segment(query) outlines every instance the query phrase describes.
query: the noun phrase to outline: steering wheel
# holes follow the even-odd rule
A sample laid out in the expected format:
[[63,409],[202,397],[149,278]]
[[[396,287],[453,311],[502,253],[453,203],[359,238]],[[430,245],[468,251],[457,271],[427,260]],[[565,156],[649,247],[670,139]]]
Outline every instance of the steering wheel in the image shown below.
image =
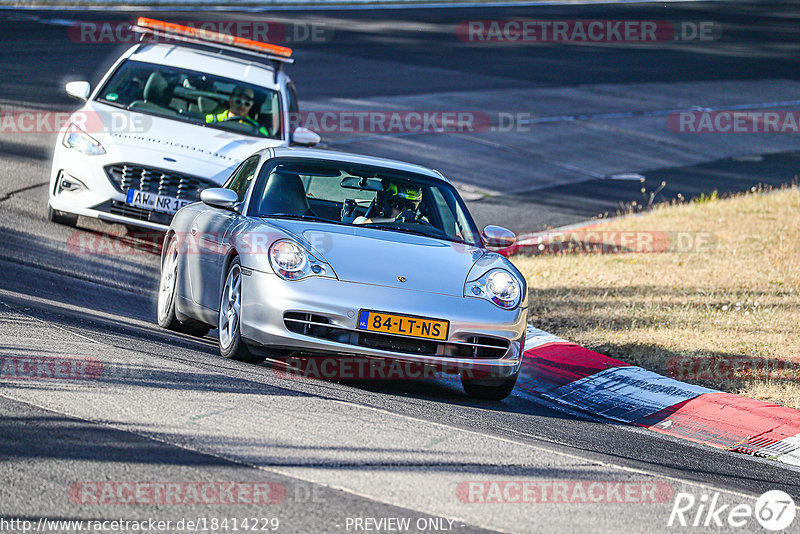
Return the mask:
[[225,118],[222,122],[230,122],[247,126],[254,131],[258,131],[259,127],[242,117],[234,116],[236,117],[229,117]]
[[407,225],[411,224],[424,225],[437,229],[428,219],[419,218],[414,210],[405,210],[398,215],[395,219],[396,222],[402,223]]
[[425,223],[425,221],[420,220],[416,218],[416,213],[412,210],[403,210],[395,219],[395,221],[405,223]]

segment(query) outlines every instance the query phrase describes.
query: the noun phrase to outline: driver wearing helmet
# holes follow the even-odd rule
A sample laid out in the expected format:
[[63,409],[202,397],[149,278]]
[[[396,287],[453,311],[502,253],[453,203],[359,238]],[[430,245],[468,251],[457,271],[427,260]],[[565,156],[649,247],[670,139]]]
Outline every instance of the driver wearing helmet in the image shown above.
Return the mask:
[[386,184],[383,191],[379,193],[376,202],[378,206],[384,205],[382,210],[375,219],[362,216],[356,218],[352,224],[360,224],[390,222],[425,222],[418,210],[422,197],[422,189],[415,186],[403,186],[391,182]]

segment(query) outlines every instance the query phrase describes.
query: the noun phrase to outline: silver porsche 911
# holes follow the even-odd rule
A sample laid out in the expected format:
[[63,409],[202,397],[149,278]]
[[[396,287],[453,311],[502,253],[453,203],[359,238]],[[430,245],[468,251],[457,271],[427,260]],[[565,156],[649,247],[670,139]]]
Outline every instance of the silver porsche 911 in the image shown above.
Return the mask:
[[524,277],[506,258],[486,248],[512,245],[515,234],[498,226],[488,226],[480,233],[457,192],[443,175],[427,168],[389,160],[319,150],[279,148],[262,150],[240,164],[222,188],[205,189],[200,202],[184,207],[174,217],[164,240],[157,318],[161,327],[201,336],[215,326],[218,330],[220,352],[224,357],[253,363],[295,355],[305,358],[373,358],[456,370],[468,395],[497,401],[510,395],[519,373],[526,331],[527,289]]

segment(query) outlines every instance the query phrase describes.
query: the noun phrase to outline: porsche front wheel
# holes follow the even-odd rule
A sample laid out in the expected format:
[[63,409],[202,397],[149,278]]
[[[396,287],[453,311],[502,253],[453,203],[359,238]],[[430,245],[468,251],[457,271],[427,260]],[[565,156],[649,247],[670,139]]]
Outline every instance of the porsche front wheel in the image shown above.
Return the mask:
[[220,296],[218,329],[219,333],[219,349],[222,356],[229,359],[251,363],[259,363],[264,361],[265,357],[253,354],[242,340],[240,329],[241,325],[242,273],[239,257],[233,259],[228,269],[226,278]]

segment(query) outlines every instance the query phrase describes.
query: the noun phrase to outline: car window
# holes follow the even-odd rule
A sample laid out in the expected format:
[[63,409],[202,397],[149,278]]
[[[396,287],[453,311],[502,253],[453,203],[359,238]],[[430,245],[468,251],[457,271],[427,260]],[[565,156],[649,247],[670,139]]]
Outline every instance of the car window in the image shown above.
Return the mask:
[[436,238],[478,245],[481,241],[475,224],[455,189],[447,182],[426,176],[379,167],[330,161],[307,161],[285,158],[278,158],[263,165],[252,195],[249,216],[300,217],[392,231],[416,233]]
[[289,123],[287,127],[290,137],[293,131],[302,124],[302,118],[299,111],[299,103],[294,85],[291,82],[287,84],[287,89],[286,94],[288,103],[287,106],[288,107]]
[[225,187],[236,192],[240,202],[243,201],[248,188],[255,174],[260,158],[256,155],[245,160],[230,178],[226,181]]
[[299,113],[299,104],[296,92],[295,86],[290,82],[287,86],[288,110],[290,114],[294,114]]
[[340,203],[346,199],[355,197],[363,201],[371,201],[376,197],[376,192],[372,191],[355,191],[342,188],[339,182],[323,177],[316,177],[312,175],[301,175],[306,191],[307,196],[311,198],[333,202]]
[[457,220],[459,210],[450,206],[442,194],[438,189],[434,189],[430,192],[437,207],[437,212],[441,215],[442,219],[441,223],[448,231],[452,230],[455,235],[460,235],[461,231],[461,225]]
[[[98,93],[97,100],[110,105],[143,113],[161,116],[252,136],[282,139],[280,94],[274,90],[196,71],[154,64],[128,59],[114,73]],[[229,109],[237,89],[248,89],[254,97],[246,117],[233,117]]]

